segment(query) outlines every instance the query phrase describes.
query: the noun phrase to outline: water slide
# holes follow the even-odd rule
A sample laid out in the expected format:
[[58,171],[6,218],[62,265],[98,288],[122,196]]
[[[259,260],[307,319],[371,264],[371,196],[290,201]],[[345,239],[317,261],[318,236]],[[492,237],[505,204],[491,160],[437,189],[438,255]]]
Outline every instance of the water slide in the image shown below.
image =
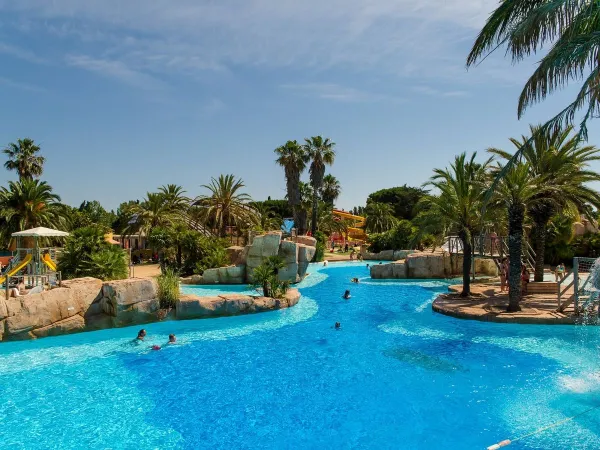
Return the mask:
[[49,254],[45,254],[47,255],[44,255],[43,260],[44,264],[52,271],[56,272],[57,271],[57,267],[56,263],[52,260]]
[[[32,254],[27,254],[25,258],[22,261],[18,262],[16,266],[8,271],[7,275],[9,276],[13,276],[14,275],[20,271],[25,267],[28,265],[32,258]],[[0,284],[4,283],[6,279],[6,276],[0,276]]]

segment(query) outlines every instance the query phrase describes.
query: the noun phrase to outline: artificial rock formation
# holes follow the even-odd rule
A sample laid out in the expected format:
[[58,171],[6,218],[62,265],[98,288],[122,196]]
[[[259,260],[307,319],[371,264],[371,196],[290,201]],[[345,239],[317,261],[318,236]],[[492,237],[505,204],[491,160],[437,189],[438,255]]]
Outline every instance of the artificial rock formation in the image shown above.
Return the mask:
[[300,295],[298,291],[290,288],[283,299],[237,294],[227,294],[211,297],[200,297],[192,295],[182,296],[176,304],[176,319],[181,320],[216,317],[255,313],[285,308],[293,306],[299,301]]
[[414,253],[418,253],[418,250],[385,250],[381,252],[377,253],[371,253],[361,248],[361,253],[364,260],[392,261],[404,260],[407,256]]
[[[385,264],[376,264],[370,267],[371,277],[375,279],[401,279],[405,278],[420,279],[425,279],[448,278],[462,274],[462,267],[463,259],[462,255],[452,255],[443,251],[437,251],[433,252],[414,252],[407,255],[405,259]],[[492,258],[475,258],[475,273],[481,275],[494,276],[498,276],[498,269]]]
[[270,232],[253,238],[252,244],[245,247],[232,246],[227,249],[227,253],[230,259],[231,266],[205,270],[202,276],[196,275],[182,279],[182,283],[187,284],[242,284],[251,282],[253,270],[270,257],[278,256],[284,261],[285,267],[278,272],[280,280],[296,283],[304,279],[309,264],[312,260],[316,251],[316,239],[308,236],[297,236],[297,242],[282,240],[282,232]]

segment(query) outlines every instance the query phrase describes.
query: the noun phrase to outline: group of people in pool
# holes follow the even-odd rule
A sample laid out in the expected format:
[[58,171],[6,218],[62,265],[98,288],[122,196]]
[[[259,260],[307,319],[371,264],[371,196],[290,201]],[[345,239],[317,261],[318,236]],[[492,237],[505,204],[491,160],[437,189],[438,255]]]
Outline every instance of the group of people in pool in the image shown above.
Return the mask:
[[[141,329],[138,333],[136,339],[133,341],[138,344],[139,344],[145,341],[147,334],[145,329]],[[177,343],[177,339],[175,335],[173,334],[169,334],[167,345],[172,345]],[[158,345],[153,345],[151,350],[160,350],[162,347]]]

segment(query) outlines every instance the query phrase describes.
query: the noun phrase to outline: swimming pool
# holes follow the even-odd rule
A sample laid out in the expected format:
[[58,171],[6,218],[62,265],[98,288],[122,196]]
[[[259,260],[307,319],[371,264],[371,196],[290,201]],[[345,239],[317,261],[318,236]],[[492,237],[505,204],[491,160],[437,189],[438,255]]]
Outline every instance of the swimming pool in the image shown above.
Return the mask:
[[[22,342],[0,344],[0,448],[173,448],[184,449],[325,448],[480,449],[506,438],[514,438],[599,404],[598,329],[594,327],[505,325],[459,320],[432,313],[430,305],[435,295],[448,289],[445,281],[371,281],[364,263],[343,263],[310,267],[311,274],[300,286],[303,297],[296,307],[262,314],[218,319],[160,323],[145,326],[151,339],[146,346],[130,345],[138,329],[127,328]],[[598,425],[600,410],[595,410],[569,423],[510,445],[515,449],[600,448]],[[157,352],[150,351],[148,345],[164,343],[169,332],[177,334],[180,344]],[[353,291],[350,302],[340,299],[345,289]],[[331,328],[337,320],[343,325],[339,332]],[[362,279],[358,286],[349,282],[352,276]]]

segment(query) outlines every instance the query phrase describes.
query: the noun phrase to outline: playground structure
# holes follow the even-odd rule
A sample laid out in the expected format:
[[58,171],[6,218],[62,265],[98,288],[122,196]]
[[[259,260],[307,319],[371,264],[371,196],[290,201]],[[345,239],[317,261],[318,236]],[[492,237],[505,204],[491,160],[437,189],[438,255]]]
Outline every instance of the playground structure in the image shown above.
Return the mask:
[[345,237],[339,233],[335,233],[332,237],[335,242],[345,242],[348,240],[363,242],[367,240],[367,235],[364,229],[366,223],[366,219],[364,217],[351,214],[341,210],[333,209],[332,214],[340,220],[347,220],[352,224],[348,229]]
[[57,259],[58,249],[53,247],[46,247],[39,244],[45,244],[45,240],[68,237],[69,233],[57,230],[40,227],[14,233],[11,235],[16,241],[16,247],[9,265],[4,273],[0,278],[0,284],[3,284],[8,292],[11,281],[16,282],[23,280],[25,285],[34,287],[41,286],[48,284],[61,284],[61,275],[57,268]]

